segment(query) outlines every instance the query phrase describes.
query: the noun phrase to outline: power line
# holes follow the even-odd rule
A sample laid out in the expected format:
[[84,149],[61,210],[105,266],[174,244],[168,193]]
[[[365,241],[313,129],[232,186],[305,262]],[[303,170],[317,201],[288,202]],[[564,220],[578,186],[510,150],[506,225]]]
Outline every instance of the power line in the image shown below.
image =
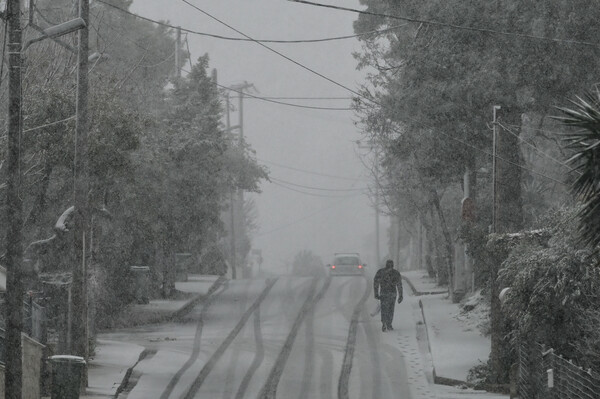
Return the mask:
[[[381,107],[381,103],[358,92],[296,61],[252,38],[201,9],[185,0],[181,0],[185,3],[220,23],[244,36],[250,41],[254,42],[308,71],[344,89]],[[496,155],[496,158],[540,176],[564,185],[565,183],[536,171],[508,160]],[[157,23],[177,30],[176,27],[143,17],[107,3],[101,0],[96,0],[99,2],[150,22]],[[244,93],[250,97],[263,100],[301,108],[320,109],[332,109],[327,107],[319,107],[303,106],[296,104],[278,102],[269,99],[251,95]],[[439,130],[439,133],[466,146],[481,152],[487,155],[494,156],[488,152],[443,132]],[[425,124],[419,121],[409,118],[409,119],[422,126],[427,127]],[[230,88],[216,84],[219,86],[232,91],[237,91]],[[296,0],[287,0],[291,2]],[[410,21],[414,23],[419,21]],[[334,109],[338,111],[343,109]],[[194,33],[184,29],[190,33]],[[360,10],[355,11],[360,13]],[[351,8],[349,11],[353,11]]]
[[304,191],[279,183],[276,181],[271,181],[271,183],[282,188],[298,193],[306,195],[315,197],[330,198],[347,198],[351,197],[360,196],[364,193],[346,194],[342,195],[328,194],[323,194],[311,192]]
[[[239,34],[255,42],[261,46],[308,71],[356,95],[367,100],[380,107],[382,107],[381,103],[358,92],[326,76],[279,52],[264,44],[253,39],[249,36],[191,3],[186,0],[180,0],[182,1],[210,18],[227,27]],[[503,158],[496,154],[496,158],[525,170],[563,185],[567,185],[565,183],[519,164]],[[494,156],[486,151],[448,134],[440,130],[439,133],[449,138],[469,147],[488,155]],[[411,120],[424,127],[428,127],[423,123],[409,117],[408,119]],[[421,22],[416,20],[410,22]],[[297,1],[295,0],[287,0],[290,1]],[[352,11],[354,9],[347,9]],[[313,3],[316,5],[319,3]]]
[[506,31],[502,31],[486,28],[472,27],[441,22],[437,21],[414,18],[395,15],[372,12],[351,8],[331,5],[302,0],[289,0],[287,1],[298,3],[319,7],[351,12],[355,13],[411,22],[416,23],[461,30],[483,33],[522,38],[546,41],[564,44],[572,44],[600,48],[598,44],[590,42],[568,39],[564,39],[552,38],[534,35]]
[[[276,97],[271,98],[267,97],[256,96],[248,93],[244,93],[245,96],[263,101],[292,107],[318,110],[341,111],[351,111],[354,109],[350,107],[326,107],[297,104],[282,102]],[[178,27],[153,20],[149,18],[143,17],[129,11],[105,2],[101,0],[96,0],[99,2],[123,12],[147,21],[175,29],[179,29]],[[352,99],[352,97],[318,97],[317,99]],[[151,52],[149,49],[130,39],[127,39],[141,49]],[[236,92],[241,94],[241,92],[222,85],[216,84],[221,88]],[[356,94],[358,93],[347,87],[336,83],[339,86]],[[311,97],[289,97],[289,99],[312,99]],[[180,29],[192,34],[195,32],[182,28]],[[260,42],[259,41],[249,38],[246,41]],[[111,24],[107,24],[111,29],[116,30]],[[187,3],[192,7],[196,8],[194,5]],[[182,68],[182,70],[188,73],[190,72]],[[278,52],[278,55],[282,56],[284,55]],[[313,73],[317,73],[316,71],[310,70]],[[287,59],[295,63],[292,59]],[[326,79],[333,81],[323,76]],[[282,99],[288,99],[284,97]]]
[[343,176],[333,175],[302,169],[282,164],[269,161],[263,159],[257,158],[258,161],[269,164],[286,169],[313,175],[319,176],[336,179],[351,181],[355,181],[362,180],[359,178],[355,178]]
[[582,175],[582,172],[575,170],[577,169],[572,168],[566,163],[557,159],[541,150],[533,144],[528,141],[523,139],[509,128],[501,123],[498,122],[498,125],[504,129],[510,134],[517,138],[520,141],[526,144],[545,157],[568,169],[571,172],[576,172]]
[[[346,107],[330,107],[314,106],[298,104],[291,103],[275,100],[265,97],[257,96],[243,91],[244,97],[248,96],[248,97],[256,99],[267,102],[294,107],[300,108],[320,110],[341,111],[352,111],[354,108]],[[241,91],[216,83],[217,86],[227,90],[242,94],[242,91]]]
[[76,115],[73,115],[73,116],[60,120],[52,122],[42,125],[24,130],[23,129],[23,133],[25,133],[37,130],[56,125],[62,123],[72,120],[76,118]]
[[254,235],[257,237],[263,236],[279,231],[297,224],[302,222],[308,219],[340,205],[342,203],[352,198],[356,198],[359,196],[349,196],[333,203],[314,212],[292,221],[284,224],[272,229],[262,233]]
[[[530,172],[539,176],[555,182],[562,185],[568,185],[564,182],[536,171],[525,166],[509,160],[502,157],[496,154],[495,158],[503,161],[519,168]],[[481,152],[493,158],[494,154],[475,146],[462,140],[452,136],[446,133],[441,130],[436,130],[436,132],[443,135],[464,145],[471,148]],[[395,131],[399,134],[400,132]]]
[[[265,99],[274,100],[351,100],[354,98],[352,97],[344,96],[322,97],[316,96],[312,97],[308,96],[304,97],[288,97],[268,96],[264,96],[261,98]],[[230,97],[233,98],[238,98],[236,97]]]
[[306,70],[358,96],[366,98],[365,96],[358,92],[318,72],[270,47],[261,42],[254,39],[239,30],[219,19],[195,5],[186,0],[180,0],[205,15],[241,35],[247,38],[261,46],[285,59]]
[[128,10],[106,2],[102,0],[95,0],[98,2],[104,4],[121,12],[137,18],[173,29],[181,29],[181,31],[200,36],[209,37],[224,40],[233,41],[252,42],[256,41],[266,43],[292,44],[311,43],[316,43],[342,40],[360,37],[370,35],[380,35],[400,28],[406,26],[406,24],[393,26],[385,29],[375,30],[349,35],[323,38],[313,39],[284,40],[282,39],[258,39],[256,40],[243,37],[232,37],[197,31],[190,29],[176,26],[139,15]]
[[290,182],[285,180],[273,177],[270,177],[270,179],[280,183],[282,183],[301,188],[313,190],[324,191],[344,192],[353,191],[363,191],[368,189],[367,187],[361,188],[343,188],[339,189],[333,188],[328,188],[309,186],[299,184]]
[[[271,103],[293,107],[300,108],[318,110],[341,111],[352,111],[355,109],[348,107],[332,107],[314,106],[298,104],[291,103],[274,100],[267,97],[264,97],[253,95],[247,92],[242,92],[242,91],[225,86],[218,83],[214,83],[217,87],[240,94],[244,93],[244,98],[247,97]],[[182,72],[190,73],[191,72],[181,67]]]

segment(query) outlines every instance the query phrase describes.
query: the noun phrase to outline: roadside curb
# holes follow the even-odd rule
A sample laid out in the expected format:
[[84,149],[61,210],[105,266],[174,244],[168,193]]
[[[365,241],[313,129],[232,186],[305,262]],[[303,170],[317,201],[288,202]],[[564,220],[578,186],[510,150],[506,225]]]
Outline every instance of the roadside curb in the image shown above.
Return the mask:
[[465,386],[471,388],[475,388],[474,384],[469,383],[465,381],[453,379],[437,375],[435,367],[435,360],[432,353],[431,347],[431,343],[429,335],[429,329],[427,323],[423,303],[419,298],[418,302],[421,313],[422,322],[425,327],[425,337],[427,341],[427,348],[431,357],[432,369],[433,382],[438,385],[457,386]]
[[[435,367],[435,360],[432,353],[431,346],[431,341],[429,335],[429,329],[427,323],[423,304],[421,299],[419,299],[418,303],[420,310],[421,318],[420,322],[422,322],[425,328],[425,338],[427,342],[427,349],[431,358],[433,382],[438,385],[461,386],[466,386],[470,388],[475,386],[465,381],[457,380],[437,375]],[[436,291],[426,292],[418,291],[412,281],[408,277],[401,275],[402,279],[409,285],[414,296],[419,296],[441,294],[447,293],[447,291]]]
[[[427,349],[431,358],[432,368],[433,383],[437,385],[460,387],[465,387],[477,390],[482,390],[487,392],[508,393],[508,388],[506,385],[480,384],[474,384],[466,381],[449,378],[437,375],[435,367],[435,360],[434,360],[431,348],[431,343],[423,303],[419,298],[418,303],[420,310],[421,318],[420,322],[422,322],[425,328],[425,338],[427,342]],[[430,295],[445,293],[447,291],[439,292],[421,292],[417,291],[410,279],[404,276],[401,276],[409,285],[415,296]]]
[[119,396],[125,389],[133,372],[133,369],[149,354],[149,350],[148,349],[144,349],[140,354],[135,364],[128,368],[120,384],[117,388],[115,393],[114,398],[117,399]]
[[415,286],[409,278],[402,274],[401,275],[402,279],[409,285],[414,296],[435,295],[440,294],[444,294],[448,292],[447,290],[433,291],[418,291]]

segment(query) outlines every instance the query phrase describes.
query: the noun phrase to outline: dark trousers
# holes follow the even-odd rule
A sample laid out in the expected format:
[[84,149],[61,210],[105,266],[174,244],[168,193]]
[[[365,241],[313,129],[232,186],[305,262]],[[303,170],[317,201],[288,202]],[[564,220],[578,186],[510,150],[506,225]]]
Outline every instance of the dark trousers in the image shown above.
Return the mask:
[[380,299],[381,307],[381,320],[383,325],[387,326],[391,326],[392,324],[395,306],[396,299],[396,295],[381,295]]

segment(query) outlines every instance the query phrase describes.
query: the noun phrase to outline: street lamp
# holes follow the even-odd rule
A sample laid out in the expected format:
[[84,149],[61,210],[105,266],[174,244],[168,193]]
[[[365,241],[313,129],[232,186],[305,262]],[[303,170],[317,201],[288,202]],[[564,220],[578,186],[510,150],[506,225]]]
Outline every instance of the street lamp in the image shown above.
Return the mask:
[[25,43],[22,50],[23,52],[27,50],[29,46],[37,42],[47,39],[55,39],[61,36],[78,31],[78,30],[86,28],[86,24],[84,20],[78,17],[69,21],[40,30],[41,36],[31,39]]

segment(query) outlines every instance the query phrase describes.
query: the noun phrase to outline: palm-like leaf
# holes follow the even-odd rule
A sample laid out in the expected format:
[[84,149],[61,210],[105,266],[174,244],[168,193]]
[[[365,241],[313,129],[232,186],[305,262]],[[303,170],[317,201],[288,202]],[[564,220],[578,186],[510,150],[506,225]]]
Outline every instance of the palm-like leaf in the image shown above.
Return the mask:
[[559,108],[566,116],[556,117],[567,126],[577,128],[564,134],[564,139],[567,147],[575,153],[568,161],[580,174],[573,183],[572,192],[582,202],[583,207],[579,215],[580,219],[580,229],[584,240],[596,249],[600,243],[600,91],[597,89],[586,94],[583,98],[579,97],[572,102],[572,108]]

